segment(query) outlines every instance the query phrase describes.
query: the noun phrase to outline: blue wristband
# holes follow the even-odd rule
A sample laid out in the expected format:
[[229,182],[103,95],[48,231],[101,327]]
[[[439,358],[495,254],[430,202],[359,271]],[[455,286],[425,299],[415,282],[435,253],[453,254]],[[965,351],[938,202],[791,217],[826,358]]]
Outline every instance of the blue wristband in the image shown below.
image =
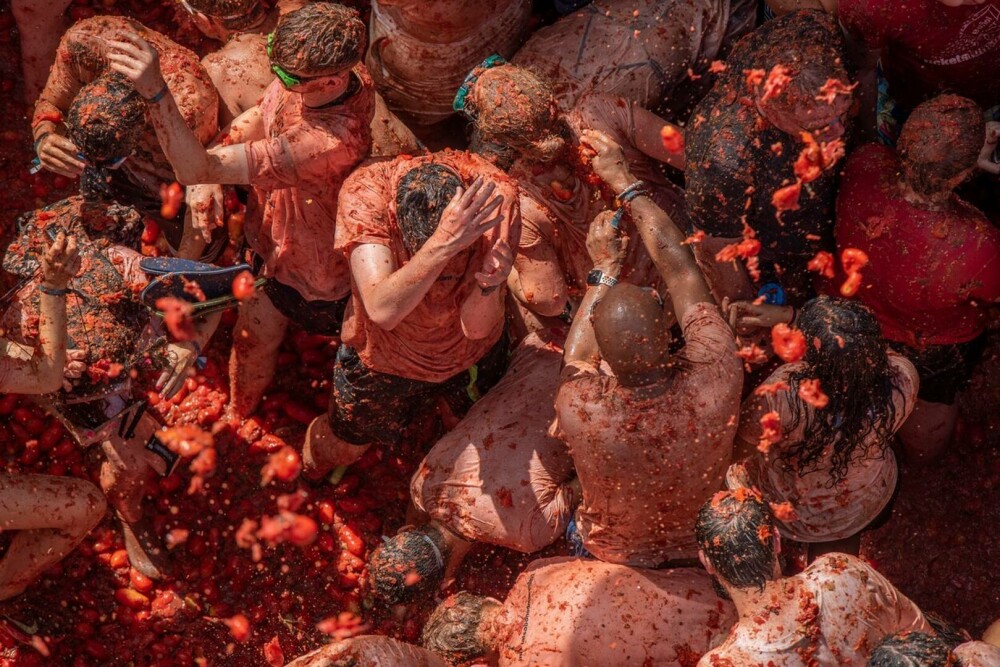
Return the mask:
[[39,290],[43,293],[52,296],[64,296],[70,293],[70,291],[68,288],[58,289],[54,289],[48,288],[43,285],[39,285]]
[[164,84],[163,88],[158,92],[151,98],[147,98],[146,100],[148,104],[155,104],[162,100],[166,96],[169,91],[168,86]]

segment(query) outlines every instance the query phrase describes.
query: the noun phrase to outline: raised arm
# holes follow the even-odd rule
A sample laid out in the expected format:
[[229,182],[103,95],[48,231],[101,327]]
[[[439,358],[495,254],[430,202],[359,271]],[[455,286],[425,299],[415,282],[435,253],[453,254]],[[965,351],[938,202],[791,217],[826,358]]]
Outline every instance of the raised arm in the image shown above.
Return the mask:
[[54,392],[61,388],[66,360],[66,290],[68,283],[79,270],[80,261],[75,240],[60,233],[42,258],[42,281],[40,285],[39,345],[29,360],[7,356],[0,359],[0,391],[7,393],[38,394]]
[[617,230],[612,226],[613,212],[605,211],[597,215],[588,230],[587,247],[594,269],[601,272],[602,279],[591,286],[589,279],[586,294],[582,300],[567,337],[564,349],[564,365],[577,361],[595,364],[599,363],[600,351],[593,328],[591,313],[594,307],[606,293],[610,286],[616,282],[626,255],[626,244]]
[[[667,286],[677,319],[682,322],[689,309],[701,302],[715,303],[713,296],[689,246],[684,244],[685,235],[662,209],[641,189],[640,194],[629,202],[631,217],[651,258]],[[585,131],[582,140],[597,152],[593,160],[593,169],[614,191],[620,193],[637,181],[630,171],[621,148],[601,132]]]
[[148,100],[151,115],[160,145],[173,168],[178,181],[185,186],[203,183],[220,184],[249,184],[249,170],[245,149],[242,145],[229,145],[206,149],[195,134],[187,125],[161,74],[158,52],[137,34],[131,31],[125,31],[108,41],[109,49],[108,58],[112,68],[130,79],[138,93]]
[[443,213],[437,229],[404,267],[396,267],[388,247],[378,244],[361,244],[350,253],[352,277],[366,311],[374,323],[383,329],[392,330],[415,309],[449,261],[478,241],[483,234],[499,225],[503,217],[499,210],[503,203],[503,197],[493,194],[495,188],[493,184],[484,185],[482,178],[478,178],[466,192],[460,188]]

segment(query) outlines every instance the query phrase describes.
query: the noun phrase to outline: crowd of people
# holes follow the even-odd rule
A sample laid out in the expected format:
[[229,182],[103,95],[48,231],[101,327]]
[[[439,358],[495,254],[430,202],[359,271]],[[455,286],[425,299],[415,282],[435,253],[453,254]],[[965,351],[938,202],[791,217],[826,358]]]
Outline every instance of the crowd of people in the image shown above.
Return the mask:
[[[32,395],[68,428],[79,446],[100,449],[99,485],[74,477],[0,474],[0,528],[17,533],[0,562],[0,600],[17,597],[113,511],[133,568],[154,581],[171,577],[171,554],[144,510],[145,480],[172,474],[185,453],[145,407],[148,389],[169,398],[198,367],[226,308],[238,311],[229,358],[230,402],[220,424],[236,428],[255,412],[277,372],[280,345],[290,327],[338,340],[328,409],[294,438],[308,484],[329,484],[374,446],[392,449],[418,416],[437,412],[446,428],[411,478],[407,525],[373,552],[365,579],[378,605],[436,604],[416,646],[378,635],[343,638],[289,665],[580,665],[1000,667],[1000,622],[978,640],[943,618],[927,615],[859,555],[863,533],[891,522],[903,466],[933,465],[954,440],[960,395],[980,360],[1000,296],[1000,0],[433,0],[372,0],[368,26],[354,7],[302,0],[177,0],[201,32],[224,45],[203,58],[131,18],[101,15],[64,26],[65,0],[14,0],[37,167],[79,181],[79,194],[22,215],[2,267],[19,280],[4,311],[0,392]],[[503,601],[461,592],[440,599],[476,542],[533,554],[559,542],[567,555],[533,560]],[[227,197],[246,202],[245,226],[236,234],[223,223]],[[142,255],[150,220],[163,236],[161,257]],[[465,138],[440,129],[461,123]]]

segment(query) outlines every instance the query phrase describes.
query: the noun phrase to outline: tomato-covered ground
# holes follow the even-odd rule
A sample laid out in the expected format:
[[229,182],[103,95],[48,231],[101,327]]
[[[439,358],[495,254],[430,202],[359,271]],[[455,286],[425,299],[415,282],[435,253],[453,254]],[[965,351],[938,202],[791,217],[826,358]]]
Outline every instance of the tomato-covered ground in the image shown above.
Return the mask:
[[[21,597],[0,604],[0,665],[279,665],[336,636],[375,631],[414,641],[427,607],[403,618],[372,606],[362,595],[358,577],[378,540],[403,524],[409,475],[441,427],[435,414],[414,425],[399,451],[371,451],[335,485],[280,480],[294,474],[296,457],[282,447],[299,443],[307,422],[326,407],[334,341],[292,331],[283,344],[279,375],[257,415],[237,431],[213,428],[227,399],[226,360],[232,316],[208,351],[211,363],[172,400],[154,407],[171,426],[195,424],[214,434],[212,450],[168,479],[150,481],[147,507],[171,547],[175,578],[156,584],[130,570],[116,525],[108,518],[79,548]],[[866,554],[904,591],[921,605],[977,632],[1000,614],[1000,542],[994,535],[1000,520],[1000,409],[1000,346],[993,344],[966,402],[966,422],[953,452],[930,469],[905,469],[894,520],[866,543]],[[0,117],[4,120],[0,155],[0,230],[5,248],[16,215],[73,193],[76,184],[47,173],[28,175],[31,146],[26,107],[21,102],[16,31],[6,3],[0,10]],[[85,476],[96,475],[97,459],[77,448],[61,428],[27,401],[0,395],[0,450],[7,470]],[[130,14],[199,51],[207,46],[170,0],[76,0],[71,11],[79,18],[97,12]],[[459,580],[463,588],[500,597],[530,557],[482,548],[471,555]],[[269,472],[277,477],[262,487],[262,471],[272,454],[278,454]]]

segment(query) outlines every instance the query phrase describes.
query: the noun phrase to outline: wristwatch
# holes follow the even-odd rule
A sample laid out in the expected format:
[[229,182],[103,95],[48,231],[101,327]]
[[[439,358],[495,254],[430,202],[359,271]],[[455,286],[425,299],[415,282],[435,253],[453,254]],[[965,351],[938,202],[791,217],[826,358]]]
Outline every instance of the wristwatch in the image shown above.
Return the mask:
[[611,287],[617,284],[618,280],[599,269],[593,269],[587,274],[586,282],[588,286],[596,286],[602,284]]

